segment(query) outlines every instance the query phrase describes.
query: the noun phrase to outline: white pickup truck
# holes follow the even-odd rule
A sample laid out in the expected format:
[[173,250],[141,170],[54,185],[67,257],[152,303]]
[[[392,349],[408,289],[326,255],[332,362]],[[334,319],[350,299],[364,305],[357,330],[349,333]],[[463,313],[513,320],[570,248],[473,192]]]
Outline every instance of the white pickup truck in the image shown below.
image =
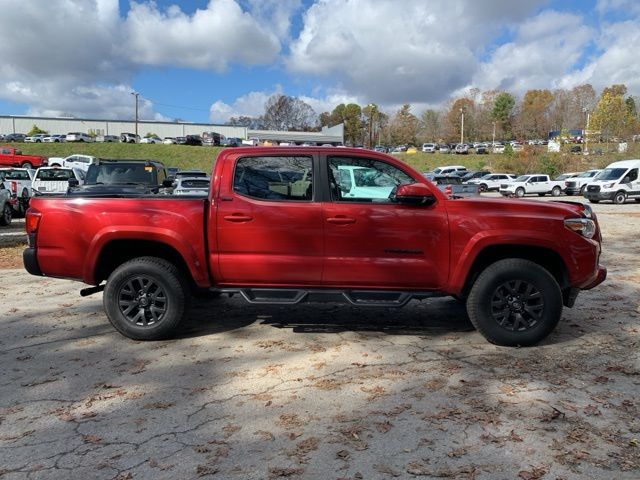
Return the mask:
[[0,168],[0,182],[4,181],[5,186],[10,192],[15,201],[13,205],[14,214],[22,216],[27,210],[31,196],[33,179],[36,171],[31,169],[21,168]]
[[64,158],[56,157],[50,157],[48,165],[54,167],[77,168],[82,170],[86,173],[89,169],[90,165],[98,163],[98,159],[94,156],[78,154],[74,154]]
[[505,196],[511,196],[522,197],[527,194],[535,194],[542,196],[549,194],[554,196],[558,196],[562,193],[564,186],[564,181],[552,181],[548,175],[538,174],[528,174],[522,175],[511,182],[500,185],[499,193]]

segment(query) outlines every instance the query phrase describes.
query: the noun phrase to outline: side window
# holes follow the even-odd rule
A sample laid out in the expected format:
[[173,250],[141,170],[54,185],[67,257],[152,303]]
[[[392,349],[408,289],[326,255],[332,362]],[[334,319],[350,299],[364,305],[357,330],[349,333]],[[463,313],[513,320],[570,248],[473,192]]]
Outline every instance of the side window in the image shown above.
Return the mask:
[[159,168],[157,171],[157,178],[158,176],[157,183],[158,185],[162,185],[163,182],[166,178],[166,172],[164,168]]
[[287,157],[254,157],[242,158],[237,161],[234,174],[233,189],[236,193],[254,198],[268,200],[312,201],[313,192],[312,169],[313,165],[311,157],[301,157],[297,156]]
[[629,179],[628,183],[633,182],[637,180],[638,178],[638,170],[637,168],[635,169],[631,169],[627,175],[625,176]]
[[329,157],[328,165],[331,190],[333,201],[371,202],[380,203],[390,203],[389,196],[393,189],[400,184],[416,183],[414,179],[399,169],[385,162],[381,161],[362,158],[334,157]]

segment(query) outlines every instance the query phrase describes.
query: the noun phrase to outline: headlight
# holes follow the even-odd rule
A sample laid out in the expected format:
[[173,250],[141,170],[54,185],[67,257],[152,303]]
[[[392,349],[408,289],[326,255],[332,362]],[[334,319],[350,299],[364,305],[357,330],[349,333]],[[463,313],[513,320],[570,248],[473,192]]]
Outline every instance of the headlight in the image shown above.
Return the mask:
[[583,236],[583,237],[591,239],[594,235],[596,230],[595,222],[593,220],[585,218],[572,218],[568,219],[564,219],[564,223],[567,228]]
[[604,184],[602,188],[608,189],[609,188],[613,188],[615,184],[615,182],[611,182],[613,183]]

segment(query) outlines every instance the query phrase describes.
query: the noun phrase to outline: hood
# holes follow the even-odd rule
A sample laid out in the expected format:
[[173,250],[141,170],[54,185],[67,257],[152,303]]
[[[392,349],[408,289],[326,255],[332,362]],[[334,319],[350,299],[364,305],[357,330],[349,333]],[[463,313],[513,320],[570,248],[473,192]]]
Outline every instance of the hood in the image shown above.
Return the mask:
[[531,199],[513,199],[482,197],[475,196],[452,200],[452,202],[463,202],[473,209],[483,211],[500,211],[517,213],[523,215],[547,215],[567,218],[570,217],[583,217],[591,215],[591,207],[583,203],[563,200],[543,201]]

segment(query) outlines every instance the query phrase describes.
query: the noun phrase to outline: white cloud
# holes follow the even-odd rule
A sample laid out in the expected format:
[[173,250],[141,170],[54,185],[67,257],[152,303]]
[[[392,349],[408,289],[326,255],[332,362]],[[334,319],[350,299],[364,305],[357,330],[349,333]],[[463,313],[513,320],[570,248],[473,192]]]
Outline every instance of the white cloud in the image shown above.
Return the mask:
[[191,15],[187,15],[174,5],[161,12],[155,3],[132,3],[124,27],[127,40],[126,45],[133,62],[155,66],[169,65],[214,70],[222,73],[230,62],[254,65],[270,63],[275,59],[280,49],[280,43],[277,36],[249,13],[243,11],[235,0],[210,0],[206,9],[198,9]]
[[614,84],[626,84],[630,93],[636,95],[640,94],[640,64],[636,61],[635,52],[640,51],[640,21],[629,20],[605,26],[597,40],[597,47],[601,53],[593,58],[581,69],[564,75],[560,82],[563,87],[568,88],[583,83],[590,83],[598,89]]
[[[230,104],[220,101],[213,103],[210,108],[210,120],[214,123],[224,123],[228,121],[230,117],[248,116],[253,117],[258,117],[264,113],[265,105],[268,99],[275,94],[286,94],[283,90],[281,86],[277,86],[273,91],[256,91],[250,92],[237,98]],[[323,96],[308,96],[302,95],[298,97],[311,106],[317,114],[327,111],[331,112],[335,106],[341,103],[359,103],[359,99],[343,92],[330,92]]]
[[558,87],[562,76],[566,74],[580,58],[595,32],[584,24],[581,16],[553,11],[545,11],[518,26],[514,40],[499,47],[493,52],[490,60],[482,65],[469,85],[487,89],[498,88],[521,94],[529,89]]
[[428,103],[442,100],[449,93],[467,84],[477,68],[476,52],[494,35],[493,27],[521,19],[535,6],[544,2],[533,0],[514,2],[505,1],[479,2],[472,0],[406,0],[400,3],[392,0],[354,0],[347,2],[340,0],[321,0],[307,10],[304,16],[304,26],[299,36],[291,45],[287,66],[294,72],[337,79],[337,86],[355,95],[384,104],[396,104],[408,102]]
[[[207,6],[188,15],[175,5],[161,11],[153,1],[133,2],[126,18],[121,16],[118,0],[50,0],[46,2],[0,0],[0,99],[29,104],[30,112],[69,113],[103,117],[132,118],[133,110],[129,87],[133,74],[146,66],[175,66],[222,71],[230,64],[258,65],[275,61],[281,46],[278,34],[288,31],[287,16],[296,6],[296,0],[287,0],[281,5],[263,6],[260,12],[277,18],[277,32],[271,31],[269,25],[242,8],[236,0],[210,0]],[[149,106],[148,118],[158,116]]]

